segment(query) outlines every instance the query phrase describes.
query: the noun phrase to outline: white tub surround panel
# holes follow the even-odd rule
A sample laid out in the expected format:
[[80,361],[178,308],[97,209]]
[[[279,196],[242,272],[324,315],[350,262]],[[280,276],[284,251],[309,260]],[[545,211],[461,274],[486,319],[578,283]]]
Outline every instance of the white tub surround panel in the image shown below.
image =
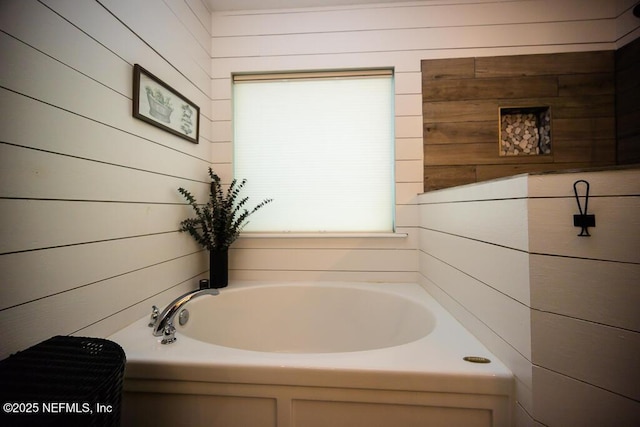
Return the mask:
[[[379,283],[246,283],[236,282],[215,297],[203,297],[194,301],[189,322],[212,320],[218,314],[214,307],[229,311],[224,317],[230,322],[238,321],[231,336],[211,334],[211,328],[188,324],[177,330],[177,342],[164,346],[151,333],[144,318],[110,337],[127,351],[128,362],[123,409],[123,426],[157,422],[163,423],[180,413],[182,422],[206,424],[221,420],[228,426],[263,425],[283,427],[382,425],[422,426],[427,424],[496,427],[511,426],[512,373],[417,284]],[[324,335],[327,328],[340,328],[345,316],[352,319],[349,324],[362,332],[342,343]],[[391,332],[390,339],[397,340],[394,330],[408,332],[414,336],[402,344],[389,341],[379,342],[381,328]],[[262,318],[272,326],[257,332],[239,320],[245,316]],[[467,354],[494,359],[488,364],[470,363],[462,360]],[[319,334],[318,341],[297,340],[295,336],[306,331]],[[367,321],[373,304],[389,315]],[[329,313],[315,313],[314,301],[320,299]],[[361,351],[342,351],[335,345],[351,347],[355,344]],[[416,327],[415,315],[422,318],[428,328]],[[287,312],[292,315],[281,319],[267,307],[274,307],[276,313]],[[242,406],[241,414],[236,418],[232,412]],[[372,344],[367,337],[377,342],[373,349],[365,350]],[[274,351],[247,351],[239,348],[261,349]],[[219,404],[213,411],[204,403]],[[316,329],[318,320],[331,316]],[[293,342],[293,352],[289,352],[288,339]],[[388,324],[376,329],[376,321]],[[260,414],[260,421],[248,414]]]
[[[419,198],[421,214],[420,275],[424,286],[512,369],[516,377],[517,425],[527,426],[537,422],[551,426],[578,426],[615,420],[616,425],[634,425],[640,412],[640,397],[637,392],[637,355],[640,350],[640,325],[637,311],[640,295],[636,287],[639,275],[640,207],[640,169],[525,175],[423,194]],[[589,229],[591,237],[578,237],[580,229],[573,226],[573,215],[579,213],[572,186],[578,179],[590,182],[588,213],[596,215],[596,227]],[[473,219],[463,216],[464,206],[483,206],[472,210]],[[584,185],[577,187],[584,207]]]

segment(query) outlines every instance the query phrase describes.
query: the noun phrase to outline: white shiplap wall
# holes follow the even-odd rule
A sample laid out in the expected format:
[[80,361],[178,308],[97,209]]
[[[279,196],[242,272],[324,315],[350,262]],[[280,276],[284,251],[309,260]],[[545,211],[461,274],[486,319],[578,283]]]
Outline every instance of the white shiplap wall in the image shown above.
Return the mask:
[[[49,0],[4,0],[0,2],[0,210],[0,359],[56,334],[105,336],[147,313],[153,303],[159,305],[191,286],[208,268],[206,257],[188,237],[176,232],[179,220],[189,214],[176,189],[181,186],[191,186],[197,194],[206,191],[206,170],[211,156],[211,118],[210,40],[211,14],[202,0],[101,0],[97,1]],[[132,117],[132,70],[134,62],[141,64],[202,108],[200,144],[192,144]]]
[[[516,425],[576,426],[591,425],[633,426],[637,424],[640,407],[637,385],[640,380],[637,358],[640,347],[640,317],[637,310],[640,294],[637,284],[640,277],[640,219],[640,169],[629,170],[521,176],[422,194],[419,199],[421,210],[420,280],[424,287],[511,368],[516,378]],[[579,213],[573,192],[573,182],[586,179],[591,184],[589,212],[596,215],[596,227],[590,229],[592,237],[578,237],[579,230],[573,226],[573,214]],[[580,194],[584,196],[584,188],[579,185]]]
[[[206,275],[207,259],[187,236],[176,233],[177,222],[189,214],[174,189],[188,185],[199,197],[206,193],[206,168],[212,158],[217,171],[228,180],[232,174],[231,72],[393,66],[396,72],[396,176],[398,228],[407,238],[345,238],[241,239],[232,254],[232,277],[287,280],[303,279],[413,281],[418,267],[419,218],[415,195],[422,191],[422,128],[420,60],[432,58],[613,49],[637,37],[637,25],[630,14],[631,0],[509,1],[442,0],[401,4],[260,12],[210,13],[203,0],[1,0],[0,5],[0,150],[0,329],[0,358],[55,334],[106,335],[146,313],[151,303],[162,304]],[[202,113],[200,145],[189,143],[131,117],[131,67],[138,62],[199,105]]]
[[226,181],[232,176],[232,118],[231,77],[232,73],[382,67],[394,67],[396,80],[396,212],[398,232],[409,234],[405,239],[366,238],[320,239],[266,239],[244,238],[235,244],[231,257],[232,277],[240,279],[284,279],[383,280],[402,281],[413,280],[418,238],[416,196],[423,188],[422,105],[420,60],[434,58],[616,49],[617,16],[630,13],[625,5],[597,0],[582,1],[518,0],[440,0],[355,6],[281,10],[214,12],[212,29],[213,154],[214,166]]

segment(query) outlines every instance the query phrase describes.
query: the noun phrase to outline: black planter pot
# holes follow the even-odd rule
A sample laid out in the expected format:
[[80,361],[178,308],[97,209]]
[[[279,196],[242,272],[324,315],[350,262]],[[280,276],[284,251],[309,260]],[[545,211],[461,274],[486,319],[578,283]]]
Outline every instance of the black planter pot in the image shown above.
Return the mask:
[[228,250],[217,250],[215,251],[209,251],[210,265],[210,288],[225,288],[228,284]]

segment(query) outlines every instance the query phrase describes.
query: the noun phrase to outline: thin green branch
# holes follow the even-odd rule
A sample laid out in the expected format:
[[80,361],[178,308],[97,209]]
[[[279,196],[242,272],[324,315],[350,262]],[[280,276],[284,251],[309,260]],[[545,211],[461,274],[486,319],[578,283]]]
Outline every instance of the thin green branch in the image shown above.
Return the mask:
[[199,245],[208,250],[227,250],[232,243],[239,237],[240,233],[248,221],[248,217],[272,201],[272,199],[265,199],[249,211],[244,207],[248,201],[248,196],[237,200],[246,183],[246,179],[239,181],[233,179],[225,194],[219,177],[210,167],[208,170],[211,181],[208,202],[203,206],[198,204],[194,196],[187,190],[181,187],[178,191],[193,209],[195,216],[181,221],[179,231],[189,233]]

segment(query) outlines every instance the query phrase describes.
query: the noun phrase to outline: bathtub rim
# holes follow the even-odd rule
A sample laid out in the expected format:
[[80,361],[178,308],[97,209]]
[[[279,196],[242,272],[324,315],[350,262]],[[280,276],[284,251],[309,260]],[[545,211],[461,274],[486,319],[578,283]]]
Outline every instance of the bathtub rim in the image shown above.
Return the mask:
[[[292,386],[331,387],[363,389],[501,395],[512,395],[514,378],[510,370],[465,329],[422,287],[416,283],[296,282],[232,282],[229,286],[247,288],[254,286],[284,285],[371,286],[383,291],[421,299],[436,317],[437,326],[432,333],[416,341],[394,347],[373,350],[339,353],[269,353],[227,348],[201,342],[183,335],[178,335],[178,343],[163,345],[151,334],[146,316],[108,337],[122,346],[127,354],[125,381],[182,381]],[[444,369],[436,370],[431,366],[442,355],[429,352],[429,344],[451,332],[465,334],[465,345],[470,345],[469,351],[462,352],[458,349],[448,349],[443,356],[454,357],[445,363]],[[465,355],[483,356],[492,359],[492,364],[482,365],[461,361]],[[390,358],[402,358],[403,367],[383,365]],[[235,357],[229,360],[210,362],[216,356]],[[423,359],[411,359],[417,352],[428,352]],[[261,365],[254,364],[257,356]],[[448,330],[438,329],[444,324]]]

